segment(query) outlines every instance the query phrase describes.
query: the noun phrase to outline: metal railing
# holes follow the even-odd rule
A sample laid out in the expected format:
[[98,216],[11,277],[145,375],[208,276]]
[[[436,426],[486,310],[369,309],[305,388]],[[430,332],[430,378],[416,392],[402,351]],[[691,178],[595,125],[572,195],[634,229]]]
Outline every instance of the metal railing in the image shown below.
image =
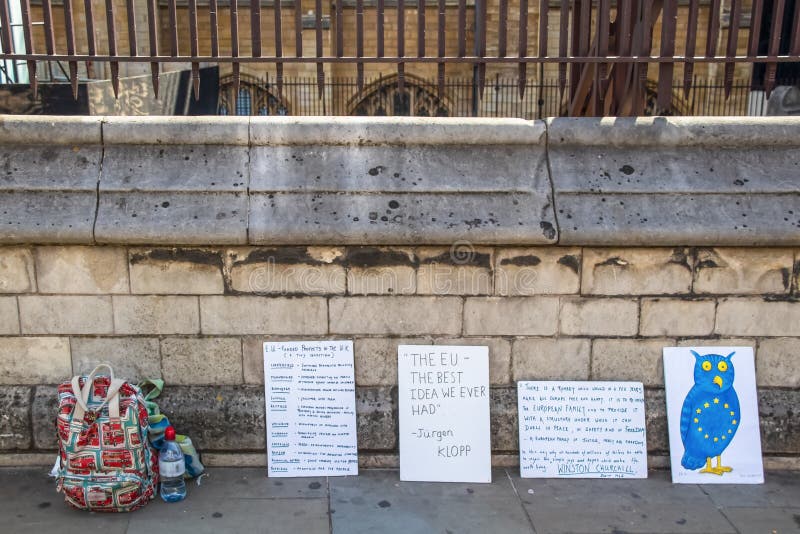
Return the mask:
[[[696,65],[717,64],[724,66],[724,90],[731,94],[736,64],[766,64],[764,87],[768,93],[774,85],[778,63],[800,62],[800,8],[797,0],[772,0],[771,13],[764,13],[765,0],[751,0],[749,29],[742,27],[744,0],[725,0],[729,8],[728,29],[720,27],[723,0],[710,0],[703,30],[698,33],[700,0],[688,0],[685,22],[685,42],[677,43],[678,0],[501,0],[370,0],[335,0],[330,7],[331,32],[323,31],[323,0],[259,0],[239,1],[208,0],[201,5],[195,0],[105,0],[105,10],[98,9],[96,0],[49,0],[41,0],[41,22],[32,18],[31,0],[0,0],[0,61],[25,62],[35,91],[37,61],[66,61],[73,90],[77,94],[79,63],[108,62],[114,92],[118,91],[121,63],[148,63],[156,95],[163,63],[190,62],[195,95],[199,90],[200,64],[231,64],[234,80],[238,80],[243,63],[274,66],[277,93],[283,92],[284,66],[302,64],[314,65],[319,97],[323,95],[326,65],[355,64],[355,84],[359,93],[365,88],[365,64],[394,64],[399,90],[403,92],[407,65],[435,64],[438,95],[443,97],[447,68],[465,64],[472,67],[479,100],[485,97],[487,83],[486,66],[516,68],[520,98],[526,91],[529,65],[557,65],[558,90],[568,95],[567,115],[638,115],[647,109],[647,80],[657,79],[656,112],[670,112],[677,65],[681,67],[683,80],[677,82],[688,96]],[[303,39],[304,17],[309,9],[313,10],[314,47],[309,51]],[[24,46],[12,36],[11,5],[19,5]],[[188,24],[188,50],[179,47],[179,24]],[[147,40],[137,30],[137,21],[147,20]],[[54,7],[63,10],[63,24],[55,24]],[[764,19],[771,21],[768,33],[761,34]],[[530,12],[539,14],[537,24],[529,24]],[[220,24],[222,12],[227,10],[223,37]],[[34,35],[34,26],[42,25],[41,40]],[[740,39],[747,41],[745,53],[738,52]],[[375,18],[368,33],[365,24],[367,16]],[[430,39],[428,28],[435,27],[436,40]],[[249,21],[249,30],[240,27],[240,19]],[[416,40],[406,41],[415,26]],[[792,18],[786,18],[787,9],[795,9]],[[487,8],[496,14],[489,23]],[[781,31],[791,37],[781,42]],[[327,54],[323,35],[328,34]],[[374,45],[364,46],[367,37]],[[386,28],[391,17],[391,33]],[[107,38],[98,43],[97,35]]]

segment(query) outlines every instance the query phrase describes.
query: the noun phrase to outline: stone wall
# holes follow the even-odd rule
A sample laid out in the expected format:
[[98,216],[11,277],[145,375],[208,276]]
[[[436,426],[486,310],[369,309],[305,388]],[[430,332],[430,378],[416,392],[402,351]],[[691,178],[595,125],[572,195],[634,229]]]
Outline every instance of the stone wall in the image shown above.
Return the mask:
[[[168,385],[159,404],[181,431],[192,435],[208,464],[266,464],[261,343],[268,340],[354,339],[359,439],[362,466],[397,465],[397,344],[488,344],[490,356],[492,450],[497,466],[517,463],[517,379],[638,380],[646,386],[648,448],[652,466],[666,466],[668,453],[661,348],[673,345],[746,345],[755,347],[765,465],[800,468],[800,298],[800,193],[796,178],[798,121],[554,121],[547,124],[518,121],[226,121],[216,122],[104,119],[17,119],[0,120],[0,151],[6,171],[0,194],[0,465],[52,462],[56,384],[105,360],[127,378],[163,377]],[[708,209],[702,217],[657,215],[660,209],[700,199]],[[767,165],[767,153],[782,157]],[[365,210],[363,226],[355,210]]]

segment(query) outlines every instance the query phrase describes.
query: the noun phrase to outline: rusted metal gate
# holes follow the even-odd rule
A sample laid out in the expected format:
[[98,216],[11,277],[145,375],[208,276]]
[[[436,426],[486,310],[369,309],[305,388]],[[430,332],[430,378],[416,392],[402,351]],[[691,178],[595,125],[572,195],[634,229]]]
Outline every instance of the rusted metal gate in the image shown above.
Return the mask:
[[[278,94],[282,91],[284,66],[293,63],[315,64],[319,93],[324,89],[324,64],[345,63],[355,65],[358,92],[364,89],[364,64],[387,63],[396,65],[398,88],[402,92],[407,64],[435,63],[439,95],[443,94],[448,64],[472,64],[478,92],[483,98],[487,65],[517,65],[520,96],[526,89],[527,70],[531,65],[558,64],[559,88],[566,96],[568,115],[636,115],[642,113],[647,76],[657,71],[659,112],[668,114],[676,64],[683,64],[683,89],[688,92],[696,63],[724,64],[726,92],[730,92],[736,63],[766,63],[765,87],[768,93],[774,84],[777,63],[800,61],[800,8],[794,8],[788,53],[780,54],[781,23],[772,24],[767,53],[759,52],[764,0],[752,0],[746,55],[737,55],[737,44],[741,31],[743,0],[731,0],[725,50],[719,50],[721,0],[711,0],[705,47],[697,50],[699,0],[689,0],[684,53],[676,56],[676,25],[678,0],[554,0],[519,0],[519,13],[511,18],[509,0],[474,0],[473,25],[467,26],[467,0],[458,0],[456,16],[447,17],[446,0],[416,0],[411,10],[404,0],[394,0],[390,7],[385,0],[375,0],[375,54],[365,55],[365,0],[355,0],[355,46],[355,55],[344,54],[343,0],[335,0],[330,7],[335,29],[329,55],[323,55],[322,0],[294,0],[284,8],[280,0],[271,3],[272,20],[262,16],[262,0],[229,3],[230,53],[221,54],[218,0],[198,8],[198,0],[188,0],[189,54],[180,55],[177,0],[167,0],[168,42],[160,42],[159,0],[126,0],[124,14],[115,0],[105,0],[105,22],[91,0],[64,0],[62,6],[54,6],[53,0],[42,0],[43,46],[34,46],[31,0],[0,0],[0,60],[27,62],[31,84],[36,87],[36,64],[40,61],[67,62],[73,91],[77,95],[79,62],[109,62],[115,95],[119,87],[119,65],[123,62],[150,63],[154,92],[158,93],[160,67],[167,62],[190,62],[195,94],[199,91],[199,63],[231,63],[234,80],[238,80],[242,63],[274,64]],[[487,54],[487,9],[488,5],[498,9],[496,53]],[[304,50],[302,32],[304,10],[314,9],[314,50]],[[425,47],[426,8],[436,6],[437,47]],[[12,31],[10,2],[19,2],[24,47],[15,46]],[[136,12],[146,7],[149,42],[137,43]],[[199,53],[198,19],[207,19],[211,53]],[[388,43],[385,34],[387,10],[396,10],[396,40]],[[798,0],[772,0],[771,21],[782,21],[787,4]],[[406,22],[410,16],[416,16],[417,43],[406,43]],[[456,34],[457,55],[446,55],[446,31]],[[548,43],[550,20],[558,18],[558,43]],[[294,35],[294,54],[284,54],[283,34]],[[265,27],[273,35],[272,54],[263,54]],[[104,24],[108,41],[101,48],[96,41],[96,28]],[[529,27],[528,10],[538,6],[538,27]],[[293,28],[282,28],[284,10],[293,10]],[[63,28],[54,26],[53,8],[63,9]],[[246,11],[251,27],[243,32],[239,25],[240,11]],[[661,20],[660,50],[653,50],[654,31]],[[88,46],[76,49],[77,32],[85,32]],[[127,39],[119,39],[118,20],[125,20]],[[249,32],[251,54],[240,54],[240,44],[247,41]],[[56,33],[63,30],[65,46],[56,47]],[[509,46],[509,34],[516,33],[515,50]],[[516,28],[509,22],[518,18]]]

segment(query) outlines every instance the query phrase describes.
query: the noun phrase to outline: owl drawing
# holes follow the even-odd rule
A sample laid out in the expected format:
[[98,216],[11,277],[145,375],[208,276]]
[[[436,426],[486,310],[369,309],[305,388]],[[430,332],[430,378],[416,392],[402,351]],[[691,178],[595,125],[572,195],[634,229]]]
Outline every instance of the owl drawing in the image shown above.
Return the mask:
[[[726,356],[715,354],[700,355],[696,351],[691,351],[695,358],[694,373],[694,385],[687,394],[682,407],[680,423],[680,429],[684,450],[681,465],[686,469],[719,475],[732,471],[732,467],[722,466],[721,455],[729,445],[741,423],[739,399],[733,386],[735,373],[731,358],[735,351]],[[712,460],[716,456],[716,465],[712,467]]]

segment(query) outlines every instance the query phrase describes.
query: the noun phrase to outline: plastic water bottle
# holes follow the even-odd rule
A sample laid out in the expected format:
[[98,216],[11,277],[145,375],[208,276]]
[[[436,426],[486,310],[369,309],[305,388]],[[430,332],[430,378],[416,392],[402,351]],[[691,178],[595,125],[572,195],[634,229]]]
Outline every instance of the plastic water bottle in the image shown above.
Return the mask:
[[183,500],[186,495],[186,487],[184,479],[185,465],[185,459],[180,447],[175,441],[176,433],[174,427],[170,426],[166,428],[164,435],[165,441],[159,453],[160,491],[160,495],[165,502],[175,502]]

